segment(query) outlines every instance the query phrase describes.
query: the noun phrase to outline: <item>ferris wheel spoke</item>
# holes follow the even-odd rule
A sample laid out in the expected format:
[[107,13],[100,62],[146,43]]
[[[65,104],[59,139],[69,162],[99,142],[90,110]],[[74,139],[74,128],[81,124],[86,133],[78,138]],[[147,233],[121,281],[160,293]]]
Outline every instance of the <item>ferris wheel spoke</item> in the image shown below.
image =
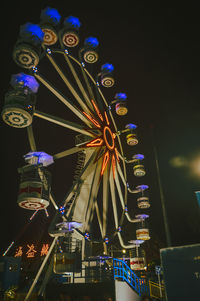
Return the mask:
[[51,192],[50,194],[50,200],[56,210],[58,210],[58,207],[56,203],[52,194]]
[[125,208],[125,204],[121,188],[119,180],[118,173],[117,169],[116,168],[115,175],[115,181],[117,189],[117,190],[121,204],[123,211]]
[[115,188],[113,176],[112,170],[110,170],[110,180],[109,178],[110,186],[111,195],[112,203],[114,217],[115,227],[117,229],[119,225],[118,222],[118,216],[116,202]]
[[68,99],[64,96],[51,84],[42,76],[40,75],[36,72],[35,74],[34,72],[34,76],[42,83],[61,101],[76,115],[86,124],[90,127],[92,127],[90,122],[89,121],[75,105]]
[[107,221],[108,205],[108,201],[109,185],[109,172],[111,168],[107,168],[110,166],[108,166],[105,171],[103,175],[103,236],[107,235],[106,234]]
[[[73,194],[74,193],[76,192],[78,194],[76,190],[76,188],[80,187],[80,185],[79,184],[84,182],[84,181],[91,172],[94,167],[94,164],[93,164],[96,153],[96,151],[93,151],[90,157],[85,165],[82,170],[78,180],[74,183],[70,191],[70,193],[68,192],[66,197],[64,198],[63,205],[66,206],[66,205],[70,200]],[[71,211],[73,206],[74,206],[75,202],[75,199],[69,210],[70,212],[68,212],[68,216]]]
[[59,117],[54,116],[46,113],[35,110],[34,115],[35,116],[39,118],[44,119],[55,124],[59,125],[72,130],[88,136],[95,137],[95,136],[91,131],[87,131],[80,125],[70,121],[65,120]]
[[117,169],[121,178],[122,182],[123,182],[124,186],[127,186],[126,180],[125,180],[122,170],[118,161],[117,162]]
[[88,113],[89,113],[89,110],[87,106],[80,97],[79,95],[74,88],[70,82],[62,71],[61,69],[55,61],[51,54],[47,54],[47,56],[49,60],[53,66],[64,82],[70,91],[81,107],[82,109]]
[[95,201],[95,208],[97,216],[98,221],[101,234],[102,238],[105,236],[104,233],[101,219],[99,207],[97,201]]
[[96,164],[96,169],[92,184],[90,192],[89,200],[88,204],[88,208],[86,214],[84,229],[85,231],[88,227],[88,225],[90,225],[93,219],[93,215],[94,213],[96,200],[100,185],[100,168],[98,164]]
[[54,155],[53,154],[53,158],[57,160],[58,159],[68,156],[72,154],[74,154],[78,152],[83,151],[83,148],[78,147],[74,147],[72,148],[71,148],[61,152]]
[[[113,174],[111,170],[110,172],[110,184],[111,196],[113,209],[114,219],[116,229],[118,229],[119,224],[118,221],[118,217],[116,201],[115,191],[115,187],[114,183]],[[123,241],[123,239],[120,232],[118,231],[117,233],[121,247],[125,248],[126,249],[132,248],[135,246],[133,245],[125,245]]]
[[[95,100],[95,98],[92,88],[90,84],[87,76],[86,75],[86,69],[81,66],[81,68],[84,80],[86,84],[89,95],[91,99]],[[93,107],[92,110],[94,111]]]
[[64,57],[71,71],[71,73],[72,73],[75,80],[84,98],[89,108],[93,110],[93,108],[91,104],[90,100],[87,93],[86,92],[79,78],[77,73],[74,68],[67,54],[65,52]]
[[32,125],[29,125],[27,128],[28,137],[31,150],[32,151],[36,151],[36,145],[34,136],[33,131]]

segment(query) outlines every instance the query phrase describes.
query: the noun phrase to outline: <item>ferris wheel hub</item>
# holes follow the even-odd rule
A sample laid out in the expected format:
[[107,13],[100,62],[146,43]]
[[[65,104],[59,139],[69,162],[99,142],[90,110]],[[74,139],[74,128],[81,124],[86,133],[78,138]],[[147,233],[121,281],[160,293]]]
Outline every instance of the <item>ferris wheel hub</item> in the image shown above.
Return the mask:
[[106,145],[109,150],[113,150],[115,145],[114,141],[114,137],[112,132],[110,128],[107,126],[105,126],[103,131],[103,135],[104,139]]

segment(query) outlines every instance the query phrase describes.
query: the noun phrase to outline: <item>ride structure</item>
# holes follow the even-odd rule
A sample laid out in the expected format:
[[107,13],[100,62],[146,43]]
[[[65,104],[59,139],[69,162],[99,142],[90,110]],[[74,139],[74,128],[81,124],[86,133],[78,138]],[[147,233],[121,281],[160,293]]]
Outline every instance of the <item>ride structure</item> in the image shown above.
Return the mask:
[[[146,220],[149,216],[139,211],[150,207],[149,198],[146,194],[148,185],[139,185],[132,189],[128,185],[126,165],[132,163],[134,176],[140,178],[146,174],[143,163],[144,155],[135,153],[129,161],[124,154],[123,141],[133,148],[139,142],[136,132],[137,125],[131,123],[119,130],[116,123],[116,116],[125,116],[128,111],[127,95],[123,93],[116,93],[112,100],[108,101],[102,92],[103,88],[111,88],[115,84],[114,75],[114,66],[109,63],[103,64],[94,78],[88,70],[99,60],[99,40],[94,37],[87,37],[81,47],[76,49],[81,40],[79,33],[81,24],[78,18],[71,16],[65,18],[62,26],[60,13],[55,9],[48,7],[42,11],[39,24],[27,23],[20,27],[19,37],[14,47],[13,58],[17,65],[26,71],[11,76],[10,90],[5,94],[5,102],[2,112],[2,118],[8,125],[19,129],[26,128],[31,151],[24,156],[26,165],[18,169],[20,176],[20,184],[17,202],[21,208],[37,211],[46,210],[50,203],[55,207],[55,214],[49,228],[49,235],[54,238],[52,244],[39,270],[26,298],[28,299],[49,257],[54,253],[52,262],[54,273],[61,274],[82,272],[82,262],[87,260],[91,254],[90,247],[92,243],[101,244],[103,255],[108,256],[108,247],[117,236],[122,249],[136,250],[131,266],[133,270],[144,270],[144,261],[138,250],[144,241],[150,239],[149,230],[146,224]],[[70,149],[66,140],[66,149],[54,154],[48,154],[38,146],[34,130],[34,119],[41,119],[66,129],[71,135],[75,134],[74,144]],[[51,191],[51,176],[48,166],[55,164],[59,160],[66,159],[74,154],[78,154],[78,163],[71,186],[62,202],[58,204]],[[37,96],[40,83],[55,96],[55,100],[61,102],[66,107],[66,116],[73,116],[73,121],[55,116],[39,110],[40,100]],[[122,225],[125,219],[136,225],[136,232],[132,242],[128,244],[124,242],[125,230]],[[129,215],[127,198],[129,194],[139,195],[137,202],[139,213],[133,218]],[[54,76],[44,68],[47,64],[56,71],[59,81],[65,84],[65,94],[52,83]]]

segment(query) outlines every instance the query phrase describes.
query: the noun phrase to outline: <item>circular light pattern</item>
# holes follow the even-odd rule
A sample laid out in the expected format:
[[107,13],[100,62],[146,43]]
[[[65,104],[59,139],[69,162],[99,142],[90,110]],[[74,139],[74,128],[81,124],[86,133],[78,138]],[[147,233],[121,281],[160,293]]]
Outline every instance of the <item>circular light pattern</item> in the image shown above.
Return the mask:
[[85,62],[90,63],[95,63],[98,59],[98,55],[96,51],[92,50],[87,50],[89,51],[85,51],[84,56],[84,58]]
[[109,127],[107,126],[105,126],[103,131],[103,135],[104,139],[106,145],[109,150],[113,150],[115,145],[114,140],[113,134]]
[[23,200],[18,202],[18,205],[21,207],[25,209],[32,210],[41,210],[47,208],[49,204],[49,202],[43,199],[37,199],[31,198],[33,199]]
[[135,176],[137,177],[141,177],[145,175],[146,173],[143,165],[136,165],[134,166],[133,167],[133,171]]
[[13,107],[14,108],[10,107],[11,108],[7,108],[3,109],[2,116],[3,119],[5,123],[6,123],[10,126],[17,128],[23,128],[29,126],[32,122],[32,116],[26,111],[22,109]]
[[127,114],[128,110],[126,106],[126,104],[122,103],[117,103],[115,107],[116,113],[121,116],[126,115]]
[[37,65],[38,65],[39,61],[39,57],[38,55],[32,48],[25,45],[19,45],[14,49],[13,58],[16,63],[21,67],[28,69],[29,69]]
[[56,43],[58,39],[57,35],[55,31],[49,28],[42,28],[43,33],[44,31],[44,36],[43,41],[44,45],[48,45],[48,46],[52,45]]
[[63,44],[68,47],[74,47],[78,45],[79,41],[79,39],[78,34],[77,34],[74,32],[68,32],[64,34],[62,38]]
[[107,87],[112,87],[114,84],[114,78],[110,76],[105,76],[101,79],[101,83],[103,86],[109,88]]
[[128,145],[133,146],[138,144],[138,142],[137,135],[135,134],[128,134],[126,137],[127,143]]
[[142,196],[144,197],[139,197],[137,200],[137,202],[138,208],[143,209],[149,208],[150,207],[149,198],[147,197]]

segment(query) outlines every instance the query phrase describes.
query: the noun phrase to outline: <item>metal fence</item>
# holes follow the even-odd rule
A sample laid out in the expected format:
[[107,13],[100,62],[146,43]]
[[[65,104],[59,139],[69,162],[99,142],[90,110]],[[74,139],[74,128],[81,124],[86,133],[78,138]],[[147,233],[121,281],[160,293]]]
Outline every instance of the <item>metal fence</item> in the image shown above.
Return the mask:
[[155,282],[149,281],[149,286],[150,296],[153,298],[160,300],[165,300],[165,289],[163,285],[158,285],[160,284]]

